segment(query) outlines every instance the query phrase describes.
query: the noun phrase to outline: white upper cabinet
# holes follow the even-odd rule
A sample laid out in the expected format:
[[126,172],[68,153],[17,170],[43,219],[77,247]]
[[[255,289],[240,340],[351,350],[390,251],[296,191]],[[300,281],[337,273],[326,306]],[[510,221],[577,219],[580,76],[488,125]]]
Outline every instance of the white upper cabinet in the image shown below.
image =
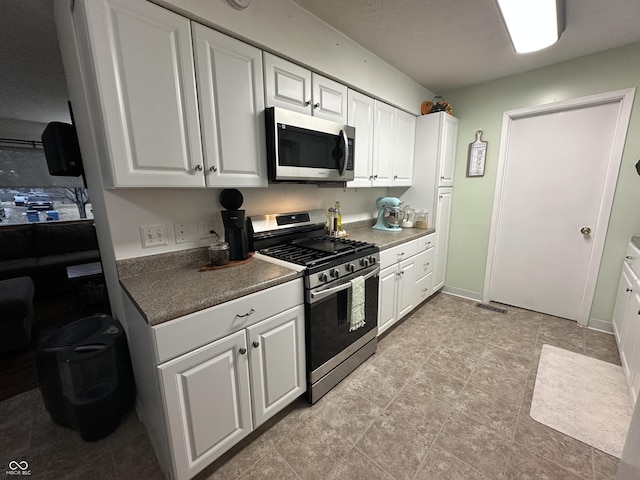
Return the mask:
[[439,120],[440,140],[440,150],[438,153],[439,160],[438,177],[438,187],[449,187],[453,186],[453,181],[454,167],[456,152],[458,125],[458,120],[450,114],[442,113],[435,114],[440,116]]
[[267,107],[282,107],[311,115],[311,71],[264,51],[265,93]]
[[348,90],[348,119],[347,124],[356,128],[356,138],[354,163],[355,167],[354,172],[354,180],[348,183],[348,187],[370,187],[373,176],[373,156],[374,112],[374,99],[353,90]]
[[266,107],[281,107],[299,112],[347,124],[347,87],[339,83],[310,71],[298,65],[264,51],[265,91]]
[[92,65],[98,104],[102,112],[109,160],[103,167],[109,186],[204,186],[204,178],[190,26],[189,20],[149,2],[138,0],[101,0],[82,3],[77,10],[85,13],[89,50],[90,58],[82,58],[85,63]]
[[320,75],[313,73],[312,80],[313,98],[312,96],[313,115],[321,118],[338,122],[343,124],[347,124],[347,108],[348,90],[346,86]]
[[261,50],[204,26],[193,23],[193,32],[202,135],[205,171],[208,186],[217,187],[267,187],[265,139],[263,71]]
[[393,162],[393,186],[412,186],[412,181],[416,117],[399,109],[396,113],[395,124],[394,153]]
[[[373,173],[372,186],[392,186],[393,174],[394,145],[396,122],[396,115],[397,109],[382,102],[376,100],[374,111],[374,137],[373,160]],[[356,150],[358,143],[357,130],[356,132]]]
[[356,128],[354,181],[348,183],[348,187],[367,187],[412,186],[413,168],[415,129],[415,116],[382,102],[373,99],[357,92],[349,90],[348,97],[348,124]]

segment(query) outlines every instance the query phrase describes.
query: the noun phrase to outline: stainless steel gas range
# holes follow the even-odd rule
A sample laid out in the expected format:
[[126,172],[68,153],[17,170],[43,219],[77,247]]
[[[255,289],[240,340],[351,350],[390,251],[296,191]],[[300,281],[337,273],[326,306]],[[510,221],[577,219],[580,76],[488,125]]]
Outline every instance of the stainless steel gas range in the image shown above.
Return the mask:
[[[326,214],[320,209],[305,212],[252,216],[248,219],[250,240],[256,257],[281,264],[304,272],[307,382],[308,399],[313,404],[375,352],[377,344],[377,322],[379,267],[379,249],[375,245],[346,238],[329,237],[325,235]],[[354,323],[355,316],[364,321]]]

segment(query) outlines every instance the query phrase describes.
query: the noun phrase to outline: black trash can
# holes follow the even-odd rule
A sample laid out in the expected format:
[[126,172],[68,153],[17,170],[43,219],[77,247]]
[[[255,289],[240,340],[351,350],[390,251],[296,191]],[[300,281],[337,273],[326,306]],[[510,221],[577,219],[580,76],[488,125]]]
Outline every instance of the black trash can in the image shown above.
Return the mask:
[[134,384],[126,337],[122,327],[118,321],[107,315],[94,315],[73,322],[59,329],[36,348],[36,361],[40,388],[46,409],[57,424],[78,430],[84,441],[94,441],[105,437],[115,430],[119,424],[121,416],[131,407],[134,397]]

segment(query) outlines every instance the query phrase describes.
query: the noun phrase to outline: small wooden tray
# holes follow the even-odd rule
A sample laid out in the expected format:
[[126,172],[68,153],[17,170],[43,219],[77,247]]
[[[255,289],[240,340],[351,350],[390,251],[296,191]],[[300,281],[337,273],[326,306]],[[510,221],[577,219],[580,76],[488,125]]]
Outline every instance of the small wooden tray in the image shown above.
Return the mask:
[[197,271],[201,272],[207,271],[218,270],[233,267],[245,264],[250,262],[253,258],[253,252],[250,252],[247,258],[243,260],[234,260],[225,265],[217,266],[210,265],[206,265],[202,267]]

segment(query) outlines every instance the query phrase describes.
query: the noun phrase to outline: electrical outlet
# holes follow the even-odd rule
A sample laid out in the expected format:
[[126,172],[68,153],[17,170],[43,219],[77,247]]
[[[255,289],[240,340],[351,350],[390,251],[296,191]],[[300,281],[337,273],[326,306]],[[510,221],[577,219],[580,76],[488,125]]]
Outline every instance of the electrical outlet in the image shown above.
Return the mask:
[[198,239],[209,238],[213,237],[217,234],[213,233],[214,229],[214,225],[213,221],[209,220],[200,220],[197,222],[198,232]]
[[182,243],[189,242],[190,238],[189,223],[187,222],[174,222],[174,227],[175,239],[176,243]]
[[160,246],[168,244],[167,237],[167,225],[161,225],[141,226],[140,230],[143,248],[146,248]]

